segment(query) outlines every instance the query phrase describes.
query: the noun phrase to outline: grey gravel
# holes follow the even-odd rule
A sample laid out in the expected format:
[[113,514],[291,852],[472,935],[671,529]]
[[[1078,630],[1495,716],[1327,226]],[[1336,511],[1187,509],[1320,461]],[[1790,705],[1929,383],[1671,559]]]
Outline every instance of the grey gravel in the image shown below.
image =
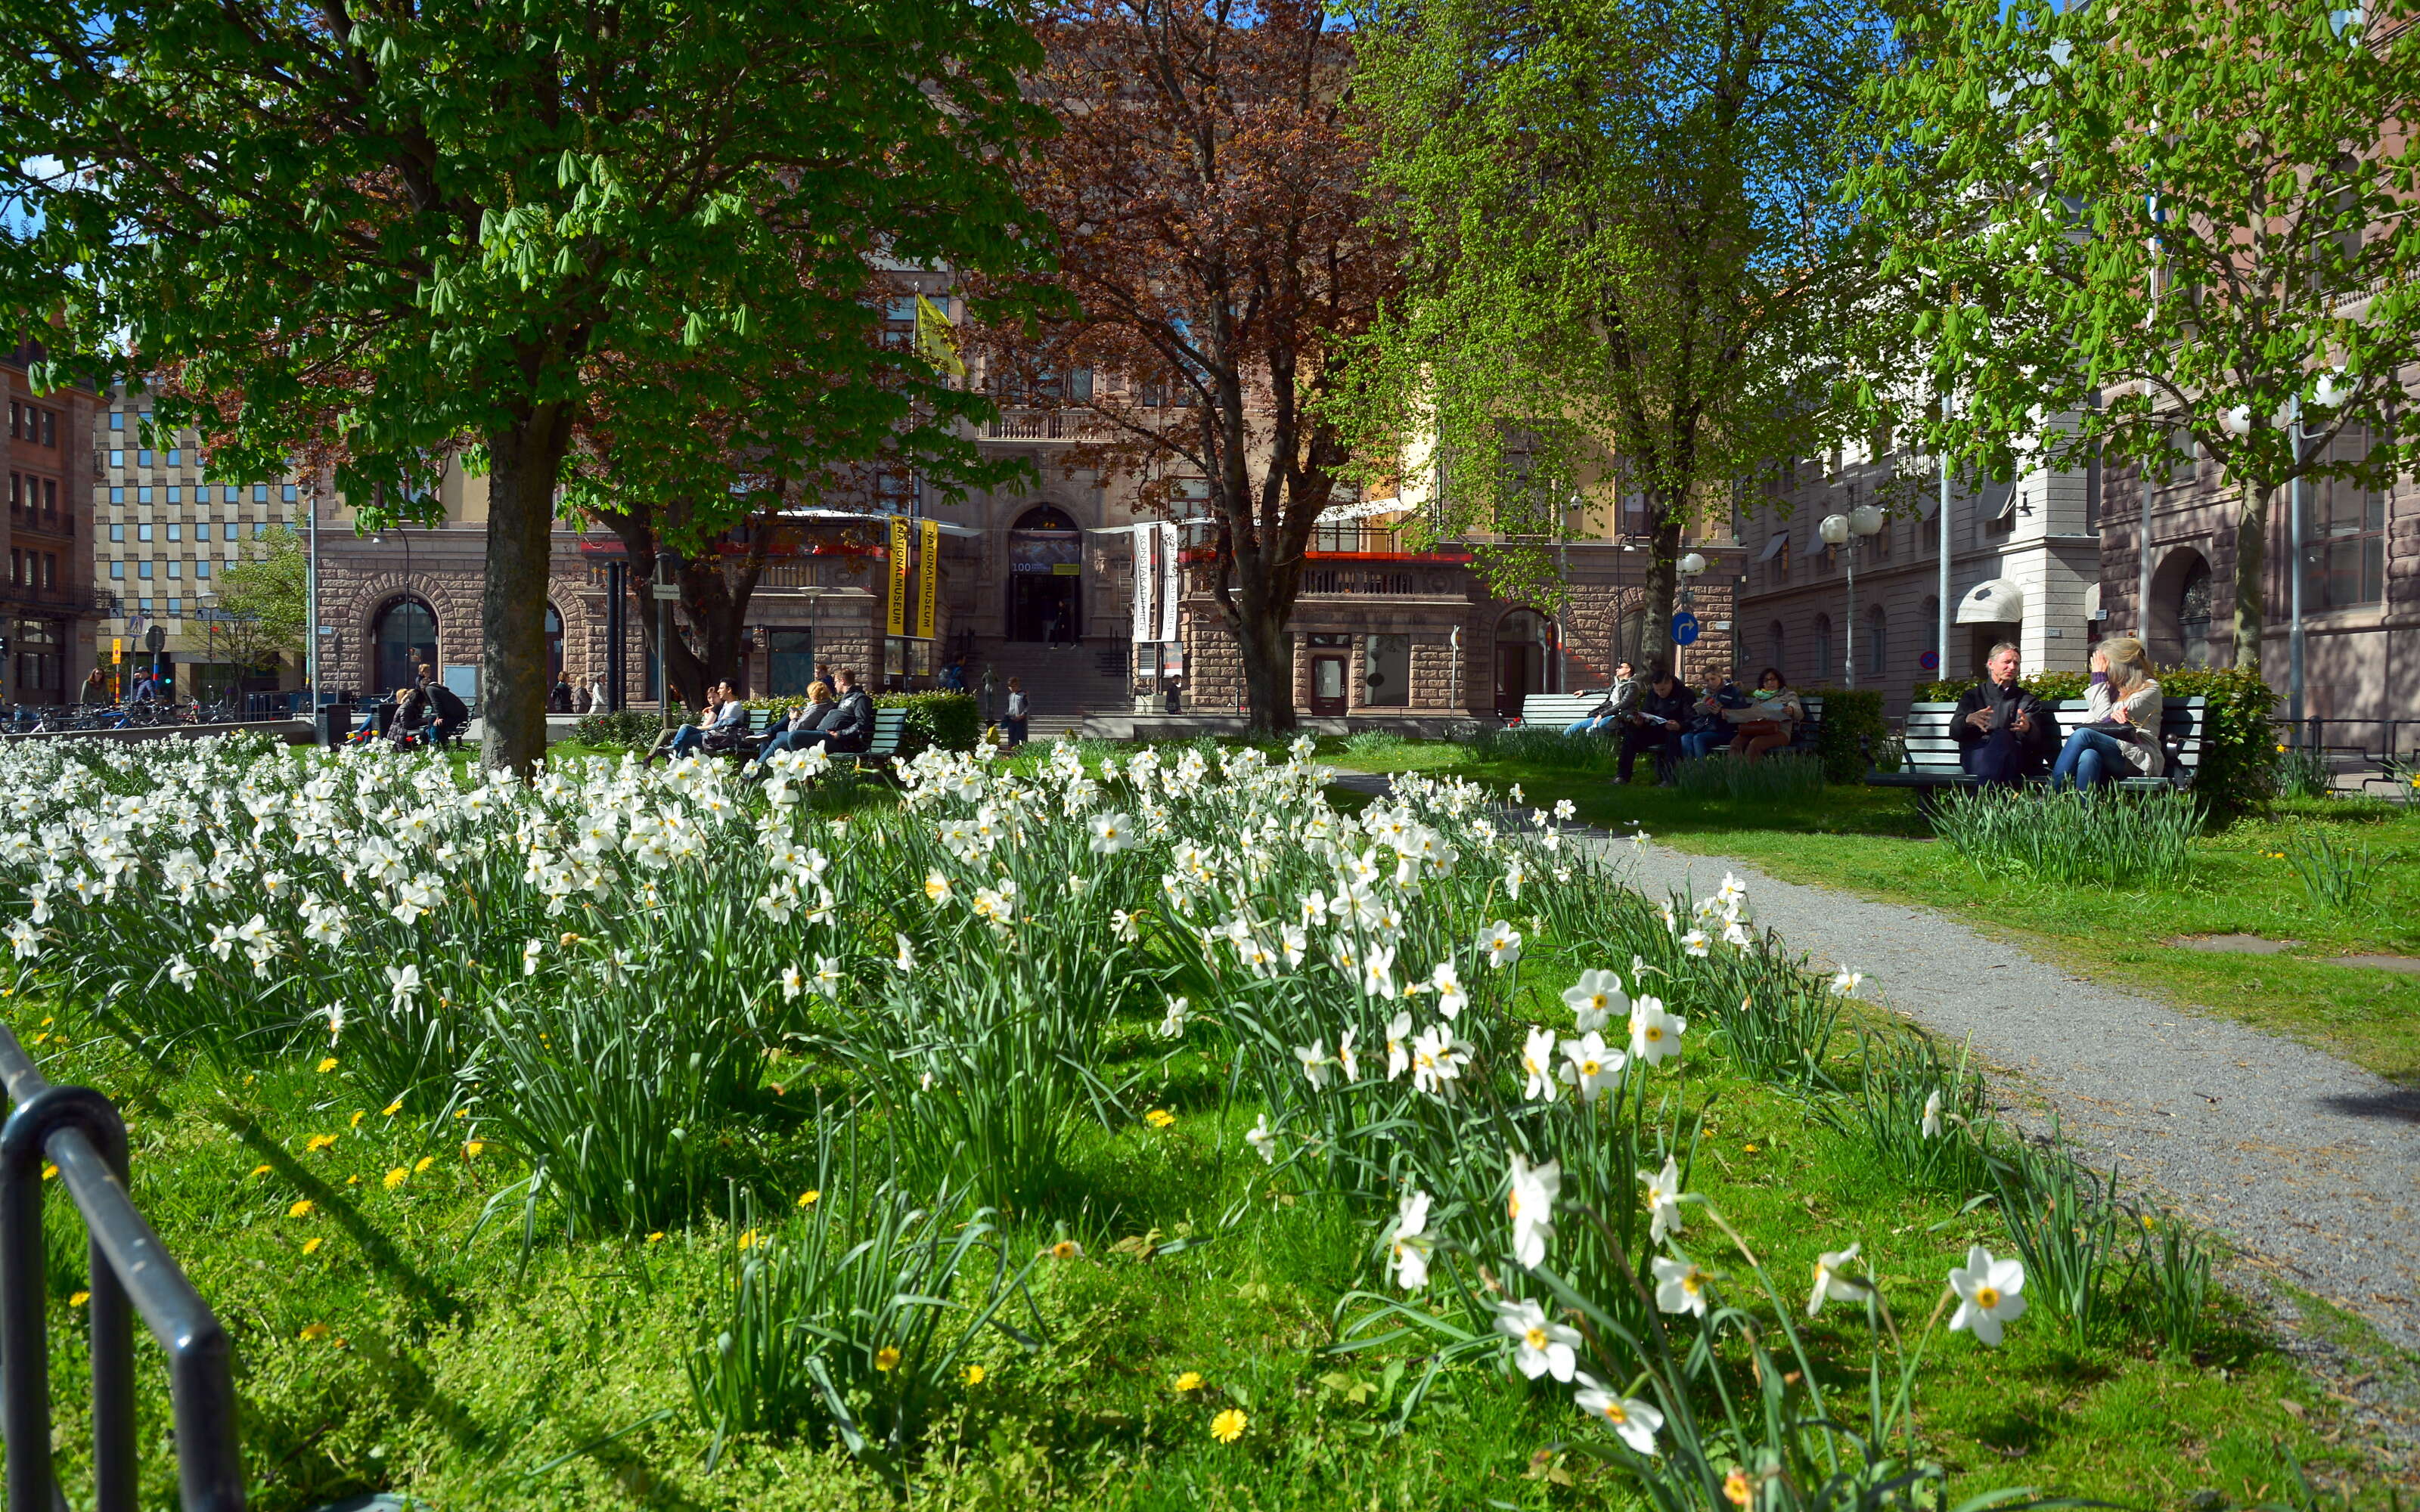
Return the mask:
[[[1780,882],[1736,859],[1687,855],[1659,844],[1637,845],[1573,825],[1564,833],[1612,854],[1649,895],[1710,896],[1729,871],[1745,884],[1752,920],[1823,966],[1864,973],[1859,996],[1901,1013],[1951,1041],[1971,1043],[1978,1061],[2056,1112],[2062,1133],[2096,1165],[2118,1169],[2133,1189],[2149,1188],[2195,1221],[2226,1236],[2247,1257],[2303,1289],[2365,1319],[2401,1348],[2420,1349],[2420,1096],[2318,1050],[2228,1021],[2204,1017],[2071,974],[1931,909],[1868,901],[1835,889]],[[1384,779],[1345,777],[1343,785],[1379,792]]]

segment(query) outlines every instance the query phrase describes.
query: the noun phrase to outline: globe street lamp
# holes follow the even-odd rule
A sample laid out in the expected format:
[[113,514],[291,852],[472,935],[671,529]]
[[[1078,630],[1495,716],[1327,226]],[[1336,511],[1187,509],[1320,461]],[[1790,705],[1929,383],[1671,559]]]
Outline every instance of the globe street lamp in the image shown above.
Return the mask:
[[[1682,556],[1675,564],[1681,582],[1680,602],[1684,606],[1694,606],[1694,580],[1705,572],[1709,564],[1706,558],[1699,552],[1691,551]],[[1680,670],[1680,649],[1677,645],[1672,648],[1671,666],[1677,677]]]
[[1843,549],[1847,579],[1847,617],[1844,628],[1844,688],[1855,688],[1854,639],[1856,606],[1854,568],[1856,543],[1879,533],[1885,520],[1882,510],[1871,505],[1860,505],[1846,515],[1834,514],[1819,522],[1818,536],[1828,546]]

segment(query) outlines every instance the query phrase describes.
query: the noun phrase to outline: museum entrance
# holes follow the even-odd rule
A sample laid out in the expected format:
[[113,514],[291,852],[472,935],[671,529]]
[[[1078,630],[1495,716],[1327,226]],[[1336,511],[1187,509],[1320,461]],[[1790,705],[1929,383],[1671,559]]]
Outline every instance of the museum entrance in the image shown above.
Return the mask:
[[1081,532],[1071,517],[1054,506],[1043,505],[1025,512],[1009,533],[1008,638],[1011,641],[1073,643],[1081,640]]

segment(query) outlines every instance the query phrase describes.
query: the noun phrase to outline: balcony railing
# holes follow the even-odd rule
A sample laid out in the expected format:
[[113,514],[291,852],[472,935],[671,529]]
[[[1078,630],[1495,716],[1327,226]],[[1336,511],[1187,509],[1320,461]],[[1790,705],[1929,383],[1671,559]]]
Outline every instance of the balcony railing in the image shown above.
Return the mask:
[[1418,592],[1413,572],[1336,568],[1311,569],[1302,575],[1300,592],[1305,594],[1326,595],[1410,595]]
[[985,427],[985,440],[1079,440],[1092,438],[1095,429],[1085,416],[1055,411],[1005,412]]

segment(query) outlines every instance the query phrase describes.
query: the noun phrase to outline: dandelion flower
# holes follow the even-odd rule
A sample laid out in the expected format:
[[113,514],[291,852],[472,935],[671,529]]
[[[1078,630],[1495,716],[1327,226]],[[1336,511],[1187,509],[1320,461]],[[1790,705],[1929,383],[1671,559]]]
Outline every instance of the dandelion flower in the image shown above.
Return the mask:
[[961,1373],[961,1379],[964,1384],[969,1387],[980,1386],[985,1379],[987,1373],[985,1366],[978,1364],[971,1364],[965,1366]]
[[737,1249],[743,1251],[755,1247],[761,1241],[760,1232],[752,1227],[739,1234],[737,1242]]
[[661,1242],[665,1236],[663,1231],[652,1231],[645,1236],[645,1242],[652,1244]]
[[263,1164],[254,1167],[249,1174],[254,1178],[270,1172],[272,1168],[269,1164]]
[[318,1062],[316,1069],[319,1073],[326,1073],[335,1069],[339,1063],[338,1058],[333,1056],[324,1057]]
[[365,1110],[356,1110],[351,1116],[349,1121],[349,1128],[357,1129],[367,1115]]
[[403,1184],[411,1174],[406,1167],[397,1166],[391,1169],[382,1179],[384,1187],[390,1190],[396,1188]]
[[71,1307],[80,1307],[88,1300],[90,1293],[86,1290],[77,1290],[71,1294],[68,1301],[68,1305]]
[[484,1150],[486,1142],[481,1140],[465,1141],[463,1151],[466,1160],[477,1158]]
[[900,1362],[901,1356],[899,1350],[892,1346],[885,1346],[877,1351],[875,1357],[875,1365],[878,1372],[889,1372],[894,1370]]
[[305,1242],[302,1247],[302,1252],[306,1255],[315,1254],[322,1245],[324,1242],[323,1237],[314,1236]]
[[1187,1370],[1178,1374],[1173,1383],[1173,1390],[1180,1394],[1189,1393],[1199,1389],[1204,1384],[1204,1379],[1199,1371]]
[[1744,1470],[1734,1466],[1728,1473],[1723,1488],[1725,1497],[1735,1505],[1744,1508],[1749,1505],[1752,1496],[1752,1488],[1748,1477]]
[[1211,1430],[1215,1439],[1223,1443],[1231,1443],[1242,1437],[1249,1426],[1249,1417],[1242,1411],[1233,1408],[1220,1412],[1213,1420]]
[[327,1149],[338,1141],[338,1136],[332,1134],[323,1134],[311,1136],[306,1143],[306,1152],[315,1153]]
[[311,1199],[306,1198],[295,1201],[287,1211],[287,1217],[297,1219],[308,1216],[315,1211],[316,1203]]
[[1145,1113],[1144,1119],[1152,1128],[1163,1130],[1171,1126],[1177,1120],[1174,1115],[1167,1110],[1156,1108]]
[[414,1165],[412,1168],[414,1174],[419,1174],[427,1170],[436,1162],[436,1157],[432,1155],[422,1156]]
[[400,1097],[392,1102],[381,1110],[382,1116],[392,1117],[399,1113],[403,1105],[403,1101]]
[[299,1337],[305,1342],[315,1342],[328,1336],[331,1331],[328,1325],[322,1322],[314,1322],[303,1327],[300,1332]]
[[802,1193],[799,1198],[797,1205],[802,1209],[814,1206],[820,1199],[820,1189],[811,1189]]

